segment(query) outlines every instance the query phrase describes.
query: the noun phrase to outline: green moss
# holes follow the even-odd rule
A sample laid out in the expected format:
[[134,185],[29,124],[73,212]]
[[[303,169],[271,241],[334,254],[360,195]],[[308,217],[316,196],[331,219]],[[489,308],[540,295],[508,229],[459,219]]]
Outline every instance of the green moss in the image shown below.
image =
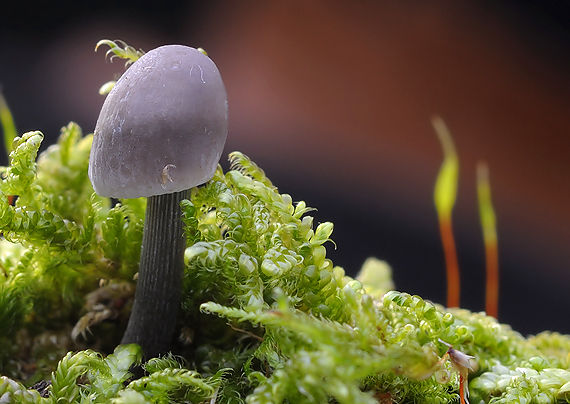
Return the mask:
[[[503,402],[550,403],[570,399],[570,337],[550,332],[527,339],[489,316],[458,309],[449,310],[416,296],[394,291],[389,268],[376,261],[369,261],[356,281],[326,257],[333,226],[329,221],[315,226],[308,206],[279,191],[258,167],[240,152],[230,154],[231,169],[224,173],[220,167],[208,184],[192,190],[190,198],[182,203],[188,243],[185,255],[184,289],[173,355],[147,361],[144,376],[135,380],[129,370],[141,360],[140,349],[135,345],[118,346],[130,309],[140,251],[145,199],[123,200],[111,207],[111,201],[94,194],[86,172],[92,135],[83,136],[78,126],[73,123],[64,128],[58,142],[36,158],[43,135],[33,131],[15,139],[9,167],[1,168],[0,200],[0,350],[0,402],[65,402],[160,403],[164,402],[293,403],[459,403],[459,376],[456,365],[447,360],[448,344],[475,359],[469,385],[472,403]],[[30,384],[48,379],[52,386],[29,389]],[[9,202],[17,194],[15,206]]]

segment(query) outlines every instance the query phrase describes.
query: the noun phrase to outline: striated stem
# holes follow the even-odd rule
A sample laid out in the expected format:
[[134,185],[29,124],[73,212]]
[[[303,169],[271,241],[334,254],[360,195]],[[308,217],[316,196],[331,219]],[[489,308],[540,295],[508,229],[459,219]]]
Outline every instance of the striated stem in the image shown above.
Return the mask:
[[166,353],[169,349],[175,327],[180,301],[182,277],[184,264],[183,256],[186,243],[181,216],[180,202],[187,197],[188,190],[179,192],[149,197],[147,203],[137,285],[134,304],[126,331],[121,342],[122,344],[135,343],[141,345],[147,359]]

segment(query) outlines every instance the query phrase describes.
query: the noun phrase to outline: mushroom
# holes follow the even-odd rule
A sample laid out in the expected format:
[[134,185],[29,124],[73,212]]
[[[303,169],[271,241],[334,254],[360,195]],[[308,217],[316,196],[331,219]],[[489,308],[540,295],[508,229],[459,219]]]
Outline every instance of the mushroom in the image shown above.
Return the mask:
[[180,204],[188,195],[189,189],[204,183],[213,177],[226,140],[228,111],[226,92],[219,72],[212,60],[199,50],[181,45],[165,45],[148,52],[128,68],[109,93],[103,105],[95,127],[89,165],[89,177],[96,193],[104,197],[127,198],[148,197],[135,299],[127,327],[121,343],[139,343],[148,359],[167,352],[173,336],[180,299],[183,268],[183,254],[186,247]]

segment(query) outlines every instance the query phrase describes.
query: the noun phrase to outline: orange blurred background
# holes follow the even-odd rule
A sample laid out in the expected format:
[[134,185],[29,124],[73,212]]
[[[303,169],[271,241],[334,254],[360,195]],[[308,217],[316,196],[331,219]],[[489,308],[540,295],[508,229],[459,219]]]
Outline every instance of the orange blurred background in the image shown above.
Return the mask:
[[489,164],[494,205],[498,216],[501,269],[500,320],[527,334],[549,329],[570,333],[570,325],[559,317],[570,305],[569,243],[570,239],[570,5],[555,1],[464,1],[406,2],[350,1],[246,1],[234,2],[202,2],[172,1],[159,4],[133,2],[60,2],[56,10],[41,2],[18,11],[0,25],[0,81],[20,131],[41,129],[52,143],[63,125],[74,119],[90,134],[104,98],[97,93],[99,86],[123,72],[122,62],[106,63],[103,50],[92,51],[98,39],[121,39],[144,51],[169,42],[204,47],[222,72],[229,97],[230,129],[225,153],[239,149],[258,163],[281,191],[316,208],[317,221],[334,221],[336,249],[328,243],[329,256],[353,275],[369,255],[385,259],[392,265],[397,288],[444,304],[445,300],[445,270],[436,214],[433,202],[433,187],[443,156],[429,119],[440,114],[452,131],[460,159],[460,186],[453,220],[462,274],[462,306],[475,311],[484,310],[484,252],[476,202],[475,167],[481,159]]

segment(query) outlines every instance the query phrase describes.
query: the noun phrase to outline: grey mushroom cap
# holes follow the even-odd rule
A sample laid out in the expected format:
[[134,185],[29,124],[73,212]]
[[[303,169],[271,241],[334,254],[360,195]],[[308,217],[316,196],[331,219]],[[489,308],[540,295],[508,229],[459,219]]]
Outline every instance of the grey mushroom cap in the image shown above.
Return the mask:
[[96,193],[101,196],[121,198],[147,197],[182,191],[204,183],[213,177],[226,140],[228,128],[228,111],[226,91],[218,69],[211,59],[196,49],[180,45],[166,45],[148,52],[127,69],[115,85],[105,100],[95,127],[89,165],[89,177]]

